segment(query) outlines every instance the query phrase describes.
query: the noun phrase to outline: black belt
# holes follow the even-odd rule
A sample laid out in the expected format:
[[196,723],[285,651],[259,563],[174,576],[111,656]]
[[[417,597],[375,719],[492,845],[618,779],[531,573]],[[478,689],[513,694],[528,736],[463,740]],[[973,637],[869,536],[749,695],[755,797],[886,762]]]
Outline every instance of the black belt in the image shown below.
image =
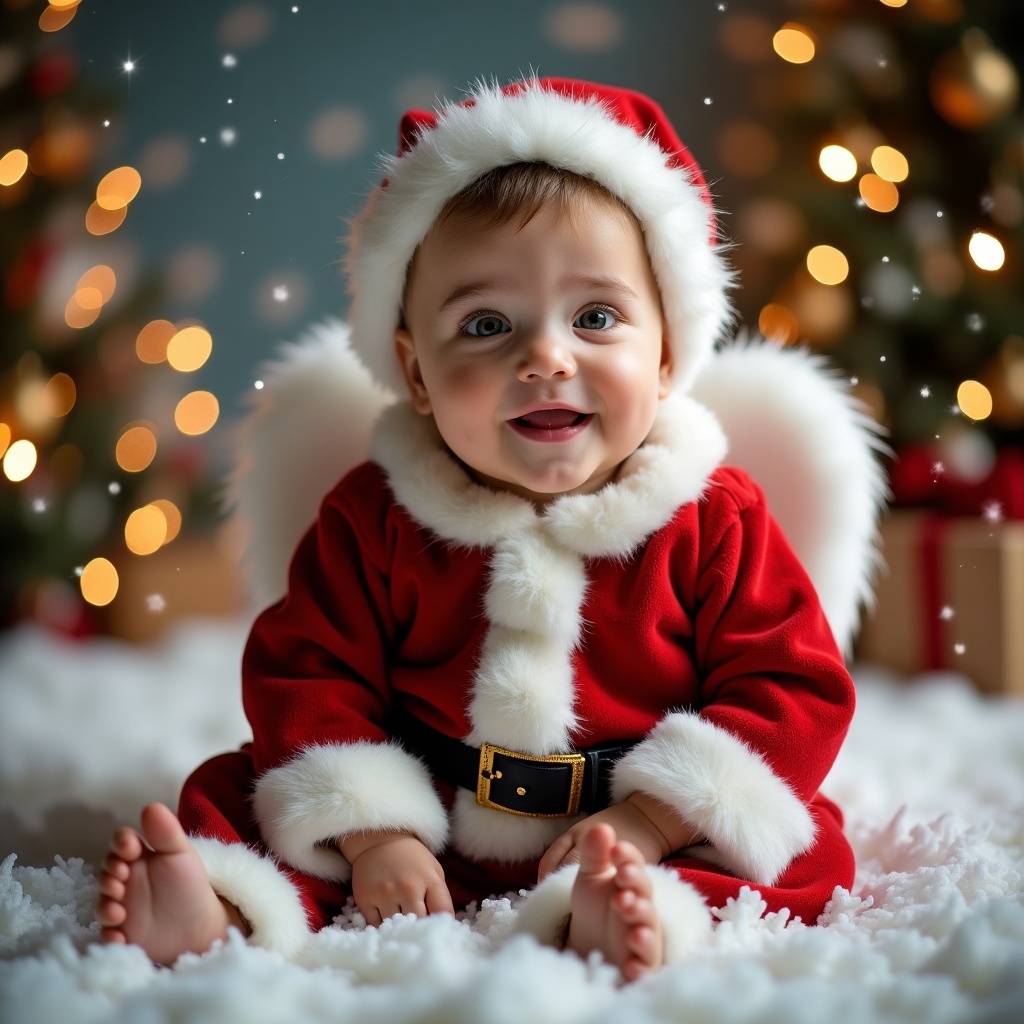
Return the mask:
[[425,760],[434,776],[450,785],[475,791],[478,804],[512,813],[534,817],[564,817],[601,810],[611,803],[611,766],[635,743],[625,742],[597,746],[565,754],[538,756],[510,750],[490,744],[472,747],[435,730],[410,715],[402,714],[394,727],[395,734],[416,754]]

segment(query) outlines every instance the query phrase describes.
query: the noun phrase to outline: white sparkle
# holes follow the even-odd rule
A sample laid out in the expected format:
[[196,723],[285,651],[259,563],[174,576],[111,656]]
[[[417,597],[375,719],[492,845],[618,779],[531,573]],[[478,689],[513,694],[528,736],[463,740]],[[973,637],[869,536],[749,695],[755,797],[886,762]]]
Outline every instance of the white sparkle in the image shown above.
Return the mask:
[[272,293],[274,300],[280,302],[284,302],[288,300],[289,296],[288,288],[283,285],[274,286]]
[[882,56],[877,59],[877,66],[882,69],[886,68],[888,65],[888,60]]
[[292,13],[298,13],[300,8],[296,5],[291,8]]
[[233,104],[233,98],[228,98],[226,102],[230,105]]
[[254,198],[258,200],[262,198],[262,193],[259,189],[254,192]]
[[166,600],[162,594],[156,593],[146,596],[146,601],[147,609],[151,612],[158,613],[163,612],[166,608]]
[[978,312],[974,312],[967,315],[965,319],[966,326],[971,332],[978,333],[982,331],[985,325],[984,318]]
[[920,396],[924,398],[930,397],[931,393],[929,386],[925,386],[920,389]]
[[255,389],[262,390],[264,386],[264,382],[261,380],[257,380],[254,384]]
[[47,504],[44,498],[35,498],[32,503],[32,508],[35,513],[42,513],[46,511]]
[[135,62],[129,58],[123,64],[123,70],[128,73],[130,73],[135,70]]
[[932,466],[932,472],[934,476],[939,476],[945,473],[945,469],[943,461],[936,461]]
[[948,621],[954,617],[955,613],[954,609],[951,606],[947,605],[940,610],[939,617],[941,620]]
[[73,571],[75,576],[81,577],[84,571],[84,566],[76,566]]
[[883,363],[887,361],[887,357],[884,355],[880,357],[880,362],[884,362]]
[[227,68],[234,68],[237,64],[237,59],[234,55],[229,53],[224,55],[222,59],[222,65]]
[[102,121],[104,127],[109,127],[111,123],[109,119]]
[[887,256],[883,256],[881,260],[882,263],[889,263],[891,259]]
[[962,416],[962,411],[958,404],[953,404],[949,409],[950,414],[954,416]]
[[112,495],[118,495],[121,490],[121,486],[119,482],[113,480],[108,486],[108,492]]
[[228,146],[233,145],[237,138],[237,134],[234,128],[227,127],[221,130],[220,135],[220,140],[223,145]]
[[921,288],[917,285],[913,285],[911,291],[913,296],[918,296],[921,294]]
[[279,160],[283,160],[285,159],[285,155],[282,151],[277,154],[277,159]]
[[942,218],[944,216],[944,212],[942,210],[938,210],[936,213],[936,217],[938,218]]
[[966,649],[965,645],[961,643],[954,644],[954,652],[958,655],[963,655]]
[[859,383],[859,378],[855,376],[850,378],[850,384],[853,386],[857,386]]
[[705,97],[703,101],[705,105],[710,106],[713,102],[712,98],[710,97]]
[[1003,522],[1003,511],[1001,503],[993,500],[986,503],[983,508],[983,517],[986,522],[994,524]]
[[208,139],[204,136],[203,136],[199,138],[200,143],[205,144],[207,140]]
[[866,208],[867,205],[865,201],[862,197],[858,197],[854,200],[854,204],[857,208],[862,209]]

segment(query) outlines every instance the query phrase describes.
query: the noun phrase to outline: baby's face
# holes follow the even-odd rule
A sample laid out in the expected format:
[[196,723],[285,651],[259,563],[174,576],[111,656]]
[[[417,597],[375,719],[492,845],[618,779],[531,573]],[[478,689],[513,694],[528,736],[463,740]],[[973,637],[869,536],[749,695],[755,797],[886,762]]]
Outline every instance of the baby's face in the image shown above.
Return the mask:
[[396,345],[417,411],[432,415],[446,444],[481,483],[518,494],[541,505],[562,494],[595,491],[613,478],[621,462],[644,441],[653,423],[660,398],[668,392],[671,364],[658,293],[639,228],[629,215],[612,204],[590,199],[571,218],[548,204],[523,228],[515,222],[491,228],[469,217],[453,217],[432,229],[418,251],[407,292],[405,327],[396,331]]

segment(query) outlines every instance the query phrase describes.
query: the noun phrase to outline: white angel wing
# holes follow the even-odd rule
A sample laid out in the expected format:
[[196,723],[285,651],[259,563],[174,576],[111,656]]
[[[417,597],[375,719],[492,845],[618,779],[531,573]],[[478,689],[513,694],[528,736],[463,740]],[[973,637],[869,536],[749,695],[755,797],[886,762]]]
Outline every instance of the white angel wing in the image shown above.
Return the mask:
[[827,368],[825,360],[802,349],[785,347],[771,342],[737,340],[717,352],[694,386],[693,397],[715,413],[729,440],[727,463],[746,470],[764,491],[771,511],[814,582],[825,613],[840,647],[849,655],[859,623],[861,606],[871,605],[874,576],[880,564],[877,543],[877,522],[888,492],[884,471],[875,453],[887,451],[879,428],[849,393],[844,382]]
[[249,592],[257,607],[265,607],[284,595],[289,561],[301,537],[315,519],[322,498],[345,473],[368,457],[370,432],[382,409],[395,399],[377,385],[348,346],[349,327],[336,319],[314,326],[296,343],[283,346],[279,358],[264,365],[264,385],[236,437],[236,466],[226,485],[225,506],[237,529],[243,533],[244,563]]

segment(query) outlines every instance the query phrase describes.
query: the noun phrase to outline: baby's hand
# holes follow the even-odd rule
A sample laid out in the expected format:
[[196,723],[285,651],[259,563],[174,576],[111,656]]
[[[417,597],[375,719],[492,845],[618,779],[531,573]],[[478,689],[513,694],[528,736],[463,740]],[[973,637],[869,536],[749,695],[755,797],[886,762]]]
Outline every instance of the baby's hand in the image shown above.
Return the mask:
[[673,811],[651,798],[635,792],[628,799],[589,816],[566,831],[545,852],[539,864],[538,880],[565,864],[579,862],[579,844],[583,835],[600,821],[612,826],[618,840],[626,840],[638,848],[646,863],[658,863],[674,850],[679,849],[697,839],[695,832],[683,823]]
[[442,866],[419,839],[408,833],[391,832],[349,837],[339,845],[352,866],[352,892],[357,906],[370,925],[379,925],[384,919],[399,913],[410,913],[420,917],[439,912],[454,913],[453,903],[445,882]]

